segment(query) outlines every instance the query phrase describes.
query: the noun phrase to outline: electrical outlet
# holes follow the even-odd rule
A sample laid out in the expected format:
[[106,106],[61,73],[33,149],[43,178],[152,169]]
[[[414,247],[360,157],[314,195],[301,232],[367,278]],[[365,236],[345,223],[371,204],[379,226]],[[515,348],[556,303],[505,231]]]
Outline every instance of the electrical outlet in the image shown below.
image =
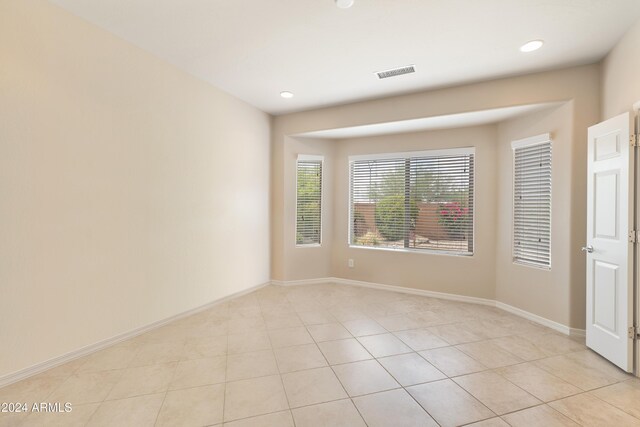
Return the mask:
[[348,259],[348,267],[350,268],[354,268],[354,260],[352,259]]

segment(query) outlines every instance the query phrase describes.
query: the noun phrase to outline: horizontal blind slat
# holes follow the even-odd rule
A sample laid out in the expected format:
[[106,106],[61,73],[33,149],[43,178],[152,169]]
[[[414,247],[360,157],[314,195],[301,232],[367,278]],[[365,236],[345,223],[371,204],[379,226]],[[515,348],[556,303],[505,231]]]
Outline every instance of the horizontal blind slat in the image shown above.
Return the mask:
[[410,249],[438,250],[452,253],[469,254],[473,252],[473,160],[474,155],[438,155],[389,159],[352,161],[350,173],[351,225],[351,244],[362,246]]
[[552,157],[551,142],[514,149],[514,183],[513,242],[513,253],[514,261],[530,265],[535,265],[549,267],[551,259],[551,173],[551,165]]
[[322,199],[322,160],[298,160],[297,164],[296,213],[296,245],[321,244],[321,221]]

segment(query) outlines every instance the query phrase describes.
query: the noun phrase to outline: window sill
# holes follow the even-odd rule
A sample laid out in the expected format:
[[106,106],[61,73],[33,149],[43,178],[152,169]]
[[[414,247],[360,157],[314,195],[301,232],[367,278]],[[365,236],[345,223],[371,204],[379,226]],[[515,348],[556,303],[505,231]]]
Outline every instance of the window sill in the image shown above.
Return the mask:
[[475,254],[473,253],[459,253],[448,251],[442,251],[425,249],[415,250],[417,249],[393,248],[373,247],[367,246],[353,245],[349,245],[349,249],[360,249],[378,251],[392,252],[401,253],[408,253],[426,255],[434,255],[449,256],[465,258],[473,258]]
[[524,262],[522,261],[512,260],[512,265],[527,267],[545,271],[551,271],[551,266],[537,265],[539,264],[531,263]]
[[296,244],[295,247],[298,248],[318,248],[322,247],[322,244]]

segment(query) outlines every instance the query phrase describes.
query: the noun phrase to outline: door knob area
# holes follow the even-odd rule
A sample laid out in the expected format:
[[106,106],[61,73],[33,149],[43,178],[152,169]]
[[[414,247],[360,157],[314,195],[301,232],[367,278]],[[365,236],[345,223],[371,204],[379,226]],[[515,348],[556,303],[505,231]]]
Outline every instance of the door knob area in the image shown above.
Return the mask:
[[593,246],[589,245],[585,247],[583,247],[580,249],[584,252],[590,253],[594,252],[594,250]]

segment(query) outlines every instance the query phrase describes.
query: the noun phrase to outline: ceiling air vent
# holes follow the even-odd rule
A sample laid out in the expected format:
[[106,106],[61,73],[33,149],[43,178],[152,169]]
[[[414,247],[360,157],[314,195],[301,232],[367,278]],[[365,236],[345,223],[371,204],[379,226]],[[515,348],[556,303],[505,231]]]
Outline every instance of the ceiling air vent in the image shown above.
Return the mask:
[[413,65],[406,66],[378,72],[376,72],[379,79],[383,79],[398,76],[415,72],[415,66]]

